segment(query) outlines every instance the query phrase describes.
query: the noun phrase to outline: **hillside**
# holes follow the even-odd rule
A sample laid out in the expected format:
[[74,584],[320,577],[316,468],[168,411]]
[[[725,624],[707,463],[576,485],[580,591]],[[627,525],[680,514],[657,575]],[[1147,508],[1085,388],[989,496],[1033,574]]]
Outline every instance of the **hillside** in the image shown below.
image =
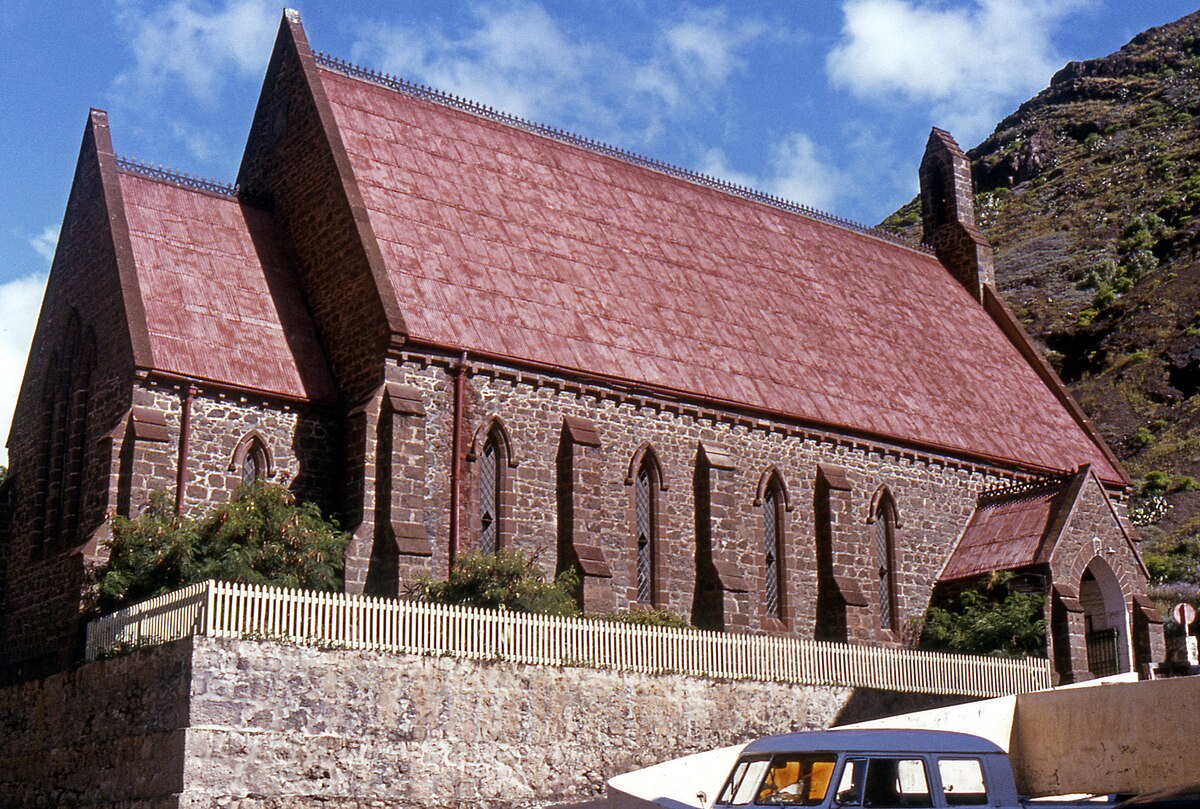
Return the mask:
[[[1163,597],[1194,595],[1200,579],[1200,319],[1200,12],[1142,34],[1112,56],[1065,66],[1045,89],[1000,123],[993,134],[969,152],[975,177],[980,225],[996,248],[998,285],[1007,300],[1042,346],[1067,384],[1142,488],[1139,509],[1157,512],[1167,505],[1164,516],[1142,527],[1153,572],[1176,583]],[[920,239],[919,207],[915,200],[888,218],[881,226]]]

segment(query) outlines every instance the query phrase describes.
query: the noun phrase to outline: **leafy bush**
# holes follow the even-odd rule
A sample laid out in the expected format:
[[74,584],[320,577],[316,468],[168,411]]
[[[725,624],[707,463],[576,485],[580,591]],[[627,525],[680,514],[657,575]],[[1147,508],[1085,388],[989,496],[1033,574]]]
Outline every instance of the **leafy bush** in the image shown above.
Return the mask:
[[651,626],[675,628],[693,628],[691,623],[682,617],[662,608],[635,607],[612,612],[599,616],[603,620],[612,622],[643,626]]
[[1004,657],[1046,656],[1046,623],[1044,615],[1045,596],[1039,593],[1019,592],[1010,587],[1014,578],[1013,573],[998,573],[976,587],[939,600],[925,613],[919,647],[930,650]]
[[503,549],[494,554],[475,552],[463,554],[452,569],[448,580],[442,581],[424,577],[418,580],[412,592],[415,597],[430,602],[572,617],[580,611],[573,595],[579,584],[574,571],[565,571],[553,581],[548,581],[536,564],[536,558],[528,556],[520,549]]
[[320,590],[340,590],[348,535],[322,516],[315,504],[299,502],[282,486],[261,482],[239,488],[230,500],[195,518],[176,514],[169,494],[156,491],[142,514],[136,518],[113,517],[107,565],[99,572],[97,585],[100,607],[106,611],[207,579]]

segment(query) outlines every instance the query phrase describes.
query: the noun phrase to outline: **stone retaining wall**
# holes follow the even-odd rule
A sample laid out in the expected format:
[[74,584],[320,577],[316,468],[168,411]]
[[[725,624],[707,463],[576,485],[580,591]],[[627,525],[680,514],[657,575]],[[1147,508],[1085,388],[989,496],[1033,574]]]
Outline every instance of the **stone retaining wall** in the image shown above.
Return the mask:
[[810,728],[944,704],[947,699],[828,688],[708,680],[674,675],[646,675],[582,668],[545,668],[498,662],[324,650],[280,644],[195,638],[0,691],[0,805],[11,808],[52,806],[214,809],[283,809],[293,807],[525,807],[596,797],[609,776],[692,752],[737,743],[763,734]]

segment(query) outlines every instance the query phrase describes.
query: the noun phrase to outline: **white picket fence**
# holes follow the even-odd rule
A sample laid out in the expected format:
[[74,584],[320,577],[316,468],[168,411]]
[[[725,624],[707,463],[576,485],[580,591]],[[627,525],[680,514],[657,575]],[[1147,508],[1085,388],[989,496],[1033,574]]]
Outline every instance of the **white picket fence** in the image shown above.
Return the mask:
[[870,688],[907,692],[993,697],[1048,688],[1051,683],[1049,661],[1042,659],[1012,660],[742,634],[631,625],[584,618],[563,618],[390,599],[207,581],[189,586],[92,621],[88,626],[86,656],[89,661],[113,652],[198,635],[221,638],[257,639],[343,649],[455,656],[549,666],[584,666],[642,672],[675,672],[707,677]]

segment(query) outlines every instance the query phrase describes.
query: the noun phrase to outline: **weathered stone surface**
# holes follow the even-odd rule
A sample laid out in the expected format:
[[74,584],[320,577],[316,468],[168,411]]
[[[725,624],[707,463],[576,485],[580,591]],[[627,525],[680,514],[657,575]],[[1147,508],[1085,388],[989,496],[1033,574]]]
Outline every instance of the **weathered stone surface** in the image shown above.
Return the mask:
[[612,775],[700,750],[741,742],[761,735],[810,728],[939,704],[937,698],[828,688],[713,680],[675,675],[647,675],[583,668],[548,668],[499,662],[325,650],[271,643],[194,638],[0,691],[0,805],[7,807],[77,806],[81,807],[289,809],[293,807],[510,807],[542,805],[596,797]]
[[191,659],[191,641],[183,641],[0,690],[0,805],[10,809],[75,806],[111,806],[126,809],[164,809],[175,806],[174,796],[182,790]]

